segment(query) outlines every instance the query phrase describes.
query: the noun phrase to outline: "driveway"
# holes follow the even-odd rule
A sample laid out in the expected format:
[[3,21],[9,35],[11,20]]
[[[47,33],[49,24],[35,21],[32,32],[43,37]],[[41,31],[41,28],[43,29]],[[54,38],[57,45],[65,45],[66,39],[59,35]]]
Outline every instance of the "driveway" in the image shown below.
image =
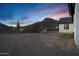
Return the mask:
[[[67,42],[70,42],[68,40],[59,40],[58,33],[57,32],[54,32],[50,33],[32,33],[18,34],[0,34],[0,55],[5,56],[54,56],[58,55],[56,56],[63,55],[61,56],[65,55],[63,56],[68,55],[79,55],[79,49],[73,48],[68,48],[71,47],[71,46],[68,47]],[[72,40],[70,40],[71,43]]]

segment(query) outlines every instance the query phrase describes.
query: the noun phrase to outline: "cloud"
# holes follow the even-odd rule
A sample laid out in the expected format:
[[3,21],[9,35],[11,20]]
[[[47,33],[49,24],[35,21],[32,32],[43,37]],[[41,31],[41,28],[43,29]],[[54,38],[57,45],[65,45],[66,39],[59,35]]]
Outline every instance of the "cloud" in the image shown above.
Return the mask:
[[14,19],[14,14],[11,12],[9,12],[7,13],[4,12],[0,14],[0,20],[10,20]]
[[40,4],[42,5],[38,5],[38,7],[36,7],[28,12],[30,13],[28,14],[32,15],[36,15],[45,13],[52,9],[54,7],[50,8],[49,5],[51,4]]
[[13,24],[13,25],[18,23],[15,21],[11,21],[13,22],[8,22],[8,24]]
[[63,8],[54,8],[51,12],[51,14],[47,17],[58,19],[58,18],[69,17],[69,15],[70,17],[69,12],[67,7]]
[[69,17],[69,15],[70,17],[69,12],[61,12],[63,13],[59,13],[54,15],[49,16],[50,18],[54,18],[55,19],[60,18]]
[[[25,20],[23,21],[19,21],[20,25],[31,23],[34,21],[28,20],[30,21]],[[17,23],[17,21],[11,21],[7,23],[11,25],[16,25]]]
[[14,18],[11,16],[0,16],[0,20],[10,20]]
[[18,20],[23,20],[21,21],[29,19],[31,17],[27,16],[23,16]]

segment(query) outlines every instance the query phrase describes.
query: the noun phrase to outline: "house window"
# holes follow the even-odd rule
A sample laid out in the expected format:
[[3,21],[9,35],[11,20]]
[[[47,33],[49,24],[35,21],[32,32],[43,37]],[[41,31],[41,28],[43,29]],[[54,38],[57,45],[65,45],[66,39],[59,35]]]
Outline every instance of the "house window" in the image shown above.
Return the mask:
[[64,24],[64,29],[69,29],[69,24]]

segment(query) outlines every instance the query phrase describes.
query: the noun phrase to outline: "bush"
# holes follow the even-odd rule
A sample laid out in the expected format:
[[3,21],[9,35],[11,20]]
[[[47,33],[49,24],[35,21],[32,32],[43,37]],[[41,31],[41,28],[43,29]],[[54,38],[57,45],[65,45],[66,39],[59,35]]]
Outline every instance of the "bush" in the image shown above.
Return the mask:
[[73,35],[73,33],[59,33],[59,37],[62,39],[70,39],[74,38]]

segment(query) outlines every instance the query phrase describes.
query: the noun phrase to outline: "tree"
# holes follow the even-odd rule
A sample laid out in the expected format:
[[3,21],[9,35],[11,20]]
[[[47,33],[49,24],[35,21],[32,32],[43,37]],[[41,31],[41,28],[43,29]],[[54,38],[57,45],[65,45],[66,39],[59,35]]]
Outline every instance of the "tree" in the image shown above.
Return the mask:
[[19,21],[17,21],[17,33],[19,33],[20,25]]

